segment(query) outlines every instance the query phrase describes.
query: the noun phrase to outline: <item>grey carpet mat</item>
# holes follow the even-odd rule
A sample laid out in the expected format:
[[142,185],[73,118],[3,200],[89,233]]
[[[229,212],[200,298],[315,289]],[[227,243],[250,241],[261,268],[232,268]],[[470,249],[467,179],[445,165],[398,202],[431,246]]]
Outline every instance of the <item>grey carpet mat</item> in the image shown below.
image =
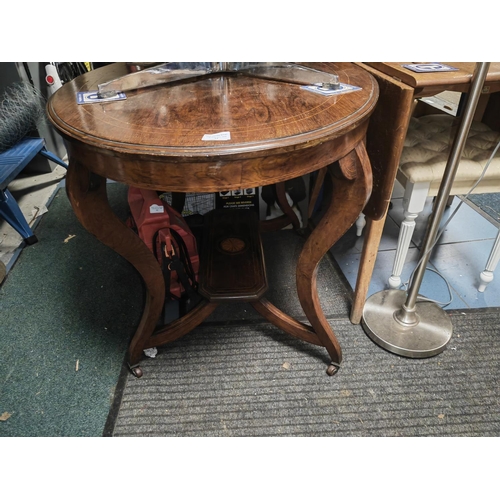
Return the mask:
[[[450,312],[454,328],[453,337],[446,351],[433,358],[416,360],[397,356],[382,349],[367,337],[361,326],[351,324],[348,319],[352,291],[333,260],[327,257],[321,262],[318,274],[318,289],[322,306],[343,348],[344,359],[339,374],[329,378],[325,372],[329,359],[325,349],[293,338],[266,322],[247,304],[220,306],[208,320],[182,339],[160,348],[156,359],[145,359],[141,364],[145,373],[139,380],[127,373],[124,378],[122,393],[117,395],[116,412],[109,421],[105,434],[116,436],[494,436],[500,435],[500,390],[498,386],[500,349],[500,309]],[[287,313],[304,320],[297,298],[293,271],[303,241],[291,230],[264,235],[264,245],[270,288],[267,297]]]
[[360,326],[353,325],[345,318],[329,318],[343,348],[344,359],[339,374],[329,378],[325,372],[328,360],[325,350],[293,338],[266,323],[203,324],[185,337],[159,350],[157,357],[143,361],[144,376],[139,379],[127,375],[118,413],[109,434],[115,436],[417,436],[500,436],[500,329],[499,325],[500,309],[450,313],[455,331],[446,351],[435,357],[418,360],[400,357],[381,349],[366,336]]

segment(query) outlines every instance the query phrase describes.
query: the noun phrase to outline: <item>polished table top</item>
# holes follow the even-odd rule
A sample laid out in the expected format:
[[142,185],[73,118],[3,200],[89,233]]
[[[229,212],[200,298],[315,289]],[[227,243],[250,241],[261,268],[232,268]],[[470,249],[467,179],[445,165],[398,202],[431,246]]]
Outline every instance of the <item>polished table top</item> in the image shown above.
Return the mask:
[[[106,162],[96,164],[91,170],[112,179],[146,187],[153,186],[186,192],[195,188],[199,191],[217,191],[222,183],[227,188],[250,187],[269,184],[317,170],[317,162],[304,162],[301,169],[287,172],[282,165],[274,169],[268,164],[265,172],[250,171],[244,163],[235,169],[228,166],[228,160],[232,161],[288,153],[317,146],[340,137],[367,119],[373,110],[378,96],[378,86],[371,75],[351,63],[308,63],[312,68],[338,73],[341,82],[362,87],[359,91],[333,96],[319,95],[303,89],[299,85],[272,81],[247,76],[218,74],[189,81],[177,82],[127,92],[127,100],[112,102],[78,105],[75,94],[80,91],[96,90],[98,84],[128,73],[127,64],[117,63],[91,72],[70,82],[57,91],[48,104],[48,117],[70,145],[84,144],[107,156]],[[117,159],[129,160],[132,155],[148,156],[150,168],[142,164],[140,177],[133,174],[133,165],[127,164],[128,174]],[[230,141],[202,140],[206,134],[215,134],[229,131]],[[213,164],[200,171],[200,165],[208,161]]]

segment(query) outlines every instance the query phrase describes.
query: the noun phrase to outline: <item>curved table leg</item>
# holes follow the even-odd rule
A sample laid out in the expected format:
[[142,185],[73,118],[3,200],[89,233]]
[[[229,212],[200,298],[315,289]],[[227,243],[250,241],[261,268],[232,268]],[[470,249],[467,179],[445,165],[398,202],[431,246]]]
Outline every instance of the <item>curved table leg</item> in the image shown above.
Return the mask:
[[[84,228],[131,263],[142,277],[146,287],[146,302],[141,320],[128,348],[128,363],[131,368],[139,362],[143,355],[143,349],[162,345],[177,339],[189,332],[213,312],[217,305],[204,301],[183,317],[157,329],[156,325],[162,311],[165,297],[165,289],[164,278],[159,265],[152,253],[139,237],[113,213],[108,203],[106,192],[106,179],[92,173],[79,162],[71,161],[66,180],[67,193],[75,213]],[[135,375],[140,376],[141,370],[133,370]]]
[[318,171],[310,197],[308,209],[308,218],[312,217],[319,195],[327,172],[328,167],[324,167]]
[[275,184],[275,189],[277,200],[278,205],[285,215],[287,215],[295,229],[300,229],[301,225],[299,220],[297,216],[288,202],[286,197],[285,182]]
[[274,184],[274,192],[276,196],[277,202],[283,213],[283,214],[272,219],[263,220],[259,221],[259,230],[262,232],[271,232],[283,229],[291,223],[296,230],[301,228],[300,222],[292,208],[289,204],[286,198],[285,182]]
[[328,167],[333,183],[333,191],[329,207],[324,215],[305,243],[298,260],[296,272],[297,288],[299,299],[305,314],[319,338],[323,346],[327,349],[332,361],[332,367],[328,369],[328,374],[334,374],[341,363],[342,357],[340,346],[322,310],[317,290],[317,272],[320,261],[333,244],[353,225],[366,203],[371,193],[372,180],[370,163],[362,142],[345,157],[339,161],[340,172],[336,171],[335,166]]
[[178,339],[190,332],[207,318],[218,306],[218,304],[204,300],[191,311],[185,315],[166,325],[159,327],[154,333],[146,342],[145,348],[154,347],[168,343]]
[[165,295],[164,279],[159,265],[151,252],[138,236],[119,219],[112,211],[108,203],[106,191],[106,179],[90,172],[85,166],[71,159],[66,179],[66,190],[74,211],[77,217],[85,229],[95,236],[101,242],[111,248],[131,263],[143,278],[147,291],[146,302],[140,323],[130,343],[128,352],[129,364],[134,365],[140,360],[147,341],[153,332],[162,311]]
[[287,214],[284,214],[279,216],[272,219],[264,220],[259,220],[259,232],[272,232],[280,230],[289,225],[291,221]]
[[282,311],[265,298],[261,298],[259,301],[251,302],[254,309],[270,322],[288,334],[316,345],[323,345],[311,326],[302,323]]

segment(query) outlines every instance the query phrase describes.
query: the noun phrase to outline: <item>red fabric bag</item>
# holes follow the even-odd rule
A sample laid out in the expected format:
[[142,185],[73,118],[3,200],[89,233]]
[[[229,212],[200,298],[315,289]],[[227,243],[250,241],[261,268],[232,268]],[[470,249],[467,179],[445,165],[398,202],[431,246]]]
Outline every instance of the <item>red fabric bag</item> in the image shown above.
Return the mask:
[[162,267],[166,282],[166,300],[173,299],[181,299],[182,295],[196,290],[199,270],[199,255],[197,249],[196,238],[182,216],[167,203],[160,199],[156,191],[130,187],[128,193],[128,200],[132,215],[131,226],[137,230],[139,236],[153,253]]

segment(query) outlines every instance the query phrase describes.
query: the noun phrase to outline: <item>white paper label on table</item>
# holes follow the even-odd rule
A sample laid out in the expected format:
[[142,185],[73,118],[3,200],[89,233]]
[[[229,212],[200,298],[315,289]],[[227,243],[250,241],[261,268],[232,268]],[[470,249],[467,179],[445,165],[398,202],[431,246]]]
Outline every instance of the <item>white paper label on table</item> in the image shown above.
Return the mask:
[[228,131],[223,131],[225,132],[221,132],[213,134],[207,134],[203,135],[202,140],[205,141],[222,141],[229,140],[231,139],[230,132]]

